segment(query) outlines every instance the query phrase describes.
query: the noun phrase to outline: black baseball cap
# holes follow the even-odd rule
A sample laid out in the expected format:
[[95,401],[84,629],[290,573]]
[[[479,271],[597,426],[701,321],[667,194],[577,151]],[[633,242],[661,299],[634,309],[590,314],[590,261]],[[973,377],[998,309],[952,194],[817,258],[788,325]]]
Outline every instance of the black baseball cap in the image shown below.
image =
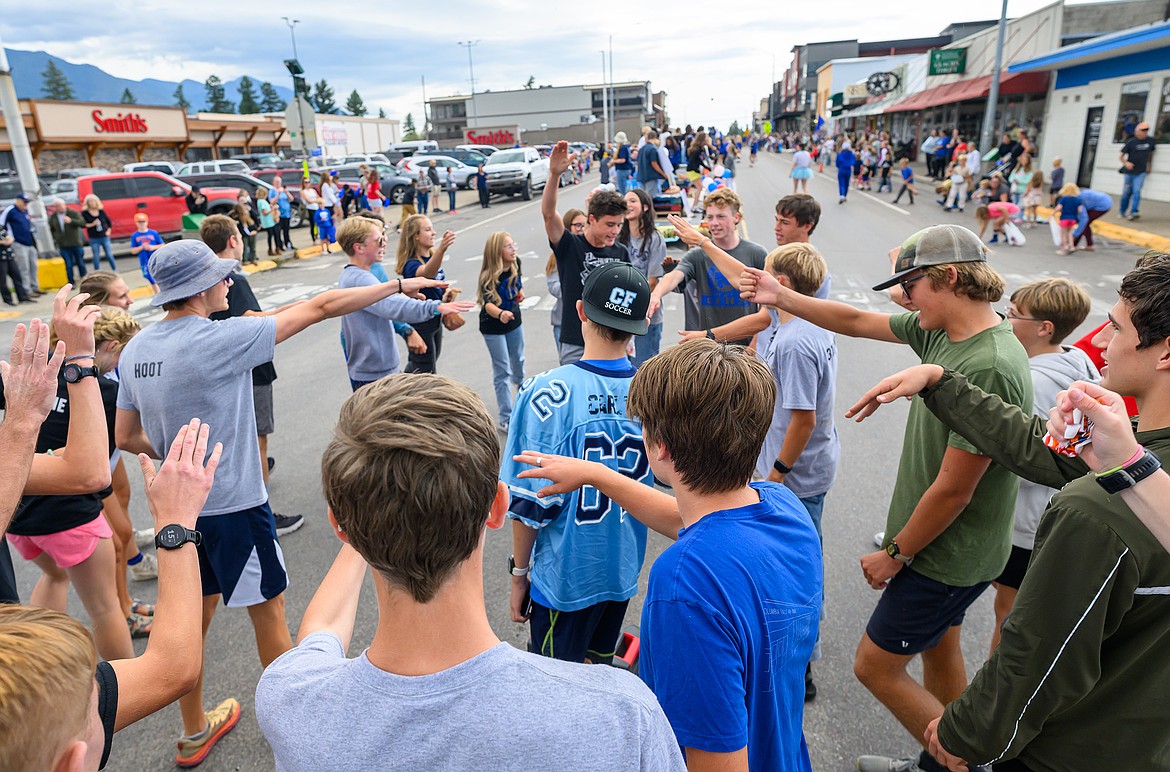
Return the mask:
[[635,335],[646,334],[649,324],[647,316],[649,308],[651,292],[647,277],[630,263],[615,261],[602,264],[591,271],[586,279],[582,292],[582,299],[585,316],[591,321],[599,325]]

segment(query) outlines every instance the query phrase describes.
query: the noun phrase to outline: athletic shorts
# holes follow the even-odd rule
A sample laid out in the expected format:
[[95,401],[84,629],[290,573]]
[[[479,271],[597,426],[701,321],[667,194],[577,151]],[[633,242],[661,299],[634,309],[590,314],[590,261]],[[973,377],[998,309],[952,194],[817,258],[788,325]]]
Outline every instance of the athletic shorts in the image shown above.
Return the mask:
[[982,593],[991,582],[983,582],[970,587],[951,586],[929,578],[907,567],[903,569],[889,582],[871,616],[866,629],[867,636],[880,648],[893,654],[909,656],[933,648],[950,628],[962,624],[967,609]]
[[156,284],[151,275],[148,268],[149,260],[149,253],[144,252],[139,256],[141,273],[151,286]]
[[257,432],[258,436],[266,436],[274,433],[273,390],[272,383],[262,385],[252,385]]
[[1078,224],[1078,220],[1066,219],[1061,219],[1059,222],[1060,227],[1065,228],[1074,228]]
[[1033,551],[1013,545],[1007,564],[1000,575],[995,581],[998,584],[1017,589],[1021,586],[1029,564]]
[[31,536],[7,535],[8,540],[23,558],[30,561],[43,554],[47,554],[60,568],[68,568],[78,565],[90,557],[96,549],[100,539],[113,537],[113,533],[105,517],[100,514],[96,518],[88,523],[54,534]]
[[336,233],[335,226],[332,224],[326,225],[318,224],[318,236],[319,240],[325,240],[331,243],[336,242]]
[[288,581],[283,554],[277,538],[273,514],[267,502],[260,506],[228,514],[198,517],[196,528],[203,536],[198,551],[203,596],[221,594],[227,607],[245,607],[259,604],[279,596],[287,587]]
[[581,663],[587,658],[594,664],[611,664],[616,651],[629,601],[605,601],[577,611],[562,611],[551,609],[533,601],[530,619],[531,651],[556,659]]

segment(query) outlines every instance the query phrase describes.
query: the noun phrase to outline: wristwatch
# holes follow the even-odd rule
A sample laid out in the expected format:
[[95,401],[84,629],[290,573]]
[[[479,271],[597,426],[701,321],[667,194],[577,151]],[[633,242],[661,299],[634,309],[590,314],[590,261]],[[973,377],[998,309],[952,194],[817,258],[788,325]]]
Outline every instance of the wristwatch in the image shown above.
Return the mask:
[[202,544],[202,535],[197,531],[188,529],[178,524],[170,524],[158,531],[155,538],[155,544],[156,548],[167,550],[177,549],[190,542],[198,546]]
[[516,566],[514,559],[514,556],[510,556],[508,560],[509,571],[512,576],[517,577],[523,577],[528,575],[531,567],[529,566],[521,568]]
[[1122,468],[1095,477],[1096,481],[1107,493],[1114,494],[1132,487],[1161,468],[1162,464],[1158,456],[1148,450],[1135,462]]
[[910,556],[902,554],[896,541],[891,540],[885,550],[886,552],[891,558],[908,566],[913,562],[915,556]]
[[716,337],[714,332],[709,328],[706,332],[706,338],[713,341],[716,341]]
[[66,363],[62,369],[62,374],[66,382],[70,384],[76,384],[86,377],[91,376],[96,378],[100,374],[98,367],[94,365],[87,367],[83,367],[73,363]]
[[783,463],[781,460],[778,459],[774,461],[773,466],[774,470],[781,474],[788,475],[792,470],[792,468]]

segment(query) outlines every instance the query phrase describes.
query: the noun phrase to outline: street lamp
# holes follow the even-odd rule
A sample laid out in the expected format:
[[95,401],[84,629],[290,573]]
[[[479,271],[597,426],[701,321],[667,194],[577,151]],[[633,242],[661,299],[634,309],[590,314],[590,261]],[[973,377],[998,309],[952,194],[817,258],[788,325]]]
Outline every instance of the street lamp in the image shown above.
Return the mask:
[[303,104],[308,92],[308,88],[303,68],[299,61],[295,38],[295,26],[301,21],[284,16],[282,18],[290,30],[294,55],[293,59],[283,61],[293,79],[294,89],[294,101],[296,108],[297,121],[300,126],[300,135],[302,156],[307,158],[309,154],[307,131],[304,117]]
[[469,65],[469,70],[471,90],[471,98],[473,118],[473,124],[472,128],[478,128],[477,108],[475,102],[475,83],[472,50],[473,47],[482,41],[478,39],[473,41],[459,41],[458,44],[467,49]]
[[988,100],[982,127],[979,149],[981,153],[986,154],[994,144],[993,140],[994,122],[999,94],[1001,70],[1006,26],[1008,0],[1003,0],[1002,4],[1001,15],[998,26],[995,60],[989,89]]
[[297,19],[290,19],[287,16],[281,17],[286,23],[289,28],[292,39],[292,44],[294,55],[294,59],[299,59],[297,52],[295,38],[295,25],[301,22]]

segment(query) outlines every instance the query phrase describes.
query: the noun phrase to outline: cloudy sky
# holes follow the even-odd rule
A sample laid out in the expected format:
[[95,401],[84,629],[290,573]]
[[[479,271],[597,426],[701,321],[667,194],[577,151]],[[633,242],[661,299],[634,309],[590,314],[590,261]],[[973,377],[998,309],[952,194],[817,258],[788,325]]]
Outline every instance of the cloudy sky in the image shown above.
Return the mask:
[[[1000,1],[971,0],[961,3],[898,3],[846,0],[829,3],[701,2],[598,4],[548,0],[544,2],[437,0],[426,3],[330,3],[289,0],[277,3],[206,0],[184,3],[107,0],[99,5],[67,1],[52,4],[8,3],[0,20],[0,34],[6,47],[46,51],[72,62],[94,64],[121,78],[202,79],[213,73],[226,80],[241,74],[283,83],[289,79],[281,61],[291,55],[291,39],[282,15],[297,19],[296,44],[308,78],[329,80],[341,102],[356,87],[368,106],[384,108],[390,117],[422,114],[424,76],[428,97],[469,92],[468,57],[458,41],[480,41],[473,49],[477,90],[519,88],[533,75],[538,84],[566,85],[601,81],[602,54],[612,33],[614,80],[650,80],[654,89],[667,91],[671,122],[728,126],[732,120],[745,121],[768,91],[774,66],[778,78],[789,63],[794,44],[841,39],[877,40],[935,35],[951,22],[999,18]],[[1009,13],[1016,17],[1050,4],[1042,0],[1010,0]]]

